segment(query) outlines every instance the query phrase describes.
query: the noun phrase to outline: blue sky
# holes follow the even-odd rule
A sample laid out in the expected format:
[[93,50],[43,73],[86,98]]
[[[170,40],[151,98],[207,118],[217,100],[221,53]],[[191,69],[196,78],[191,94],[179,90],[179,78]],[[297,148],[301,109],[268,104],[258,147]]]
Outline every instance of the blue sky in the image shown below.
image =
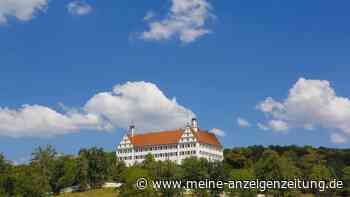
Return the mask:
[[[326,121],[329,114],[323,111],[309,112],[305,107],[291,115],[290,105],[283,103],[288,97],[289,90],[295,85],[305,87],[322,84],[335,92],[337,98],[350,98],[349,80],[350,62],[349,58],[350,34],[348,1],[329,2],[324,0],[300,1],[237,1],[197,0],[211,4],[212,9],[205,10],[203,17],[206,24],[184,24],[174,29],[163,24],[172,20],[170,11],[175,1],[182,2],[187,0],[147,1],[85,1],[79,3],[90,8],[86,13],[69,12],[66,7],[74,1],[57,1],[33,0],[33,5],[41,1],[45,6],[45,10],[38,9],[24,18],[19,17],[23,8],[18,8],[18,13],[13,14],[6,11],[4,4],[0,11],[0,16],[7,19],[0,24],[0,105],[2,109],[19,110],[23,104],[44,106],[63,114],[67,114],[59,104],[62,103],[70,108],[81,109],[95,95],[101,92],[110,92],[116,84],[124,85],[128,82],[146,81],[157,86],[170,100],[175,97],[178,105],[196,114],[201,127],[208,129],[219,128],[225,132],[225,136],[220,138],[225,147],[253,145],[289,144],[322,146],[348,148],[347,135],[347,125],[337,126],[345,121],[350,122],[348,112],[339,111],[339,118],[331,122]],[[123,124],[116,123],[111,130],[77,129],[69,133],[42,137],[38,134],[31,136],[21,135],[13,137],[7,129],[0,131],[0,150],[10,159],[18,161],[29,156],[34,147],[51,143],[60,151],[68,153],[76,153],[81,147],[100,146],[112,151],[124,133]],[[176,33],[161,39],[143,39],[141,33],[149,31],[151,22],[159,22]],[[274,116],[272,110],[263,112],[256,106],[267,98],[271,97],[285,108],[284,116]],[[180,37],[185,28],[209,31],[187,42]],[[306,129],[299,125],[300,121],[298,114],[307,114],[313,124],[314,129]],[[289,128],[280,132],[268,124],[270,120],[284,121]],[[237,123],[238,116],[249,122],[250,126],[241,128]],[[143,20],[147,13],[155,14],[153,21]],[[0,117],[0,128],[5,128],[4,124],[14,124],[14,122],[7,122]],[[266,131],[258,128],[257,122],[271,127]],[[339,134],[336,141],[329,138],[333,133]],[[300,78],[306,78],[305,86],[301,85]],[[325,80],[330,83],[329,87],[321,81]],[[348,106],[347,100],[339,107]],[[23,135],[27,130],[22,131],[15,130]]]

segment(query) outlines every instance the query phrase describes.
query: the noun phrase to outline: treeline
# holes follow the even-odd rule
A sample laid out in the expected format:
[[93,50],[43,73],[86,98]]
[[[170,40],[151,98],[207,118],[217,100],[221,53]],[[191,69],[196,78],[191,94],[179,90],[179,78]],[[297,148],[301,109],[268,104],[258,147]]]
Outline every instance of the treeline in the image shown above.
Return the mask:
[[60,190],[67,187],[79,185],[79,189],[82,191],[90,189],[99,188],[107,181],[121,182],[119,174],[125,169],[125,165],[116,161],[115,152],[106,152],[101,148],[81,149],[77,155],[68,155],[58,154],[52,146],[48,146],[46,147],[40,147],[34,150],[31,161],[27,164],[15,165],[5,159],[3,155],[0,154],[0,197],[39,197],[59,194]]
[[224,165],[229,165],[231,178],[236,179],[244,178],[266,180],[292,180],[296,179],[307,180],[319,180],[330,181],[335,179],[344,181],[344,189],[332,190],[328,190],[325,192],[321,192],[317,189],[311,190],[286,190],[269,191],[266,193],[274,194],[274,196],[299,196],[303,193],[313,193],[317,196],[325,196],[329,197],[334,196],[350,196],[350,149],[333,149],[321,147],[320,148],[316,148],[309,146],[300,147],[296,146],[271,146],[267,147],[259,146],[251,146],[251,147],[227,149],[224,152],[225,158]]
[[[181,166],[169,161],[161,162],[157,161],[150,155],[146,157],[145,161],[132,167],[127,167],[121,162],[116,161],[115,152],[106,152],[100,148],[81,149],[77,155],[67,155],[59,154],[50,146],[37,148],[33,152],[31,161],[27,164],[15,165],[8,161],[0,153],[0,196],[23,197],[38,197],[58,194],[61,189],[71,186],[78,186],[81,191],[102,187],[105,182],[122,182],[122,186],[116,190],[116,196],[144,197],[163,196],[182,196],[190,191],[182,189],[167,189],[155,190],[151,187],[141,190],[136,189],[135,185],[137,180],[141,177],[151,180],[236,180],[293,180],[297,178],[305,180],[326,180],[330,181],[334,179],[343,180],[345,185],[344,189],[321,191],[316,189],[310,190],[293,189],[287,190],[277,189],[264,192],[274,196],[300,196],[304,193],[313,193],[319,196],[350,196],[350,150],[344,149],[315,148],[308,146],[303,147],[291,146],[256,146],[228,149],[224,151],[224,161],[213,163],[203,159],[189,158],[183,161]],[[217,196],[224,192],[229,196],[256,196],[259,191],[255,189],[247,190],[231,190],[226,187],[221,189],[195,189],[189,192],[194,196]]]

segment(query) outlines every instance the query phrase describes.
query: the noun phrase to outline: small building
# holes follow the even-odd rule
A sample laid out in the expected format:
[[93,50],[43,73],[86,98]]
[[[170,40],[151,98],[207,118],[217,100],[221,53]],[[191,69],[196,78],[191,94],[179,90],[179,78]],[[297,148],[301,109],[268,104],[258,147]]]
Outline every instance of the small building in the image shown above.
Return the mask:
[[118,188],[122,186],[122,183],[111,182],[107,182],[103,184],[102,187],[103,188]]
[[148,154],[152,154],[156,160],[164,161],[167,160],[173,161],[180,164],[183,159],[190,157],[204,158],[210,161],[223,161],[223,147],[217,138],[214,134],[199,128],[198,125],[197,119],[192,119],[191,124],[186,126],[187,127],[173,130],[165,131],[150,132],[139,134],[135,134],[135,126],[130,126],[128,132],[123,137],[116,151],[117,160],[124,161],[127,166],[142,162]]
[[79,191],[80,187],[79,185],[75,185],[77,186],[72,186],[61,189],[60,192],[61,194],[66,193],[70,193]]

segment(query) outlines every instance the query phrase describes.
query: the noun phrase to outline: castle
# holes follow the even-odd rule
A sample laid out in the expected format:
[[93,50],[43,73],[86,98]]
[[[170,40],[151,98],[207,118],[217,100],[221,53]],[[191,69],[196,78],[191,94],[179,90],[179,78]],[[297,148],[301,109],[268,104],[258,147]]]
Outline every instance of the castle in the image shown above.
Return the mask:
[[204,158],[210,161],[223,161],[223,148],[215,134],[203,130],[198,127],[197,119],[193,118],[190,125],[188,125],[184,128],[180,128],[178,129],[165,131],[149,132],[141,134],[135,134],[135,126],[130,126],[128,132],[123,137],[117,148],[116,153],[117,159],[120,161],[124,161],[127,166],[130,166],[136,163],[141,163],[148,154],[152,154],[156,160],[164,161],[167,160],[173,161],[180,164],[183,159],[193,156],[199,158]]

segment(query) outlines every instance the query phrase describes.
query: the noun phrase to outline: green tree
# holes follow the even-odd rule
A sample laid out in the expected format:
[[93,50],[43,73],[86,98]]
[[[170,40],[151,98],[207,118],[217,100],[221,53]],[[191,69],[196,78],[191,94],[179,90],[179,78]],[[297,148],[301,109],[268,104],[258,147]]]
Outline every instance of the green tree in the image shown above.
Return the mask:
[[[166,161],[162,162],[158,162],[157,164],[158,166],[158,170],[156,176],[155,176],[157,180],[165,180],[178,181],[182,180],[183,176],[183,172],[181,167],[175,163],[170,161]],[[183,189],[181,188],[161,188],[158,192],[162,195],[160,196],[168,197],[181,196],[183,193]]]
[[13,171],[14,184],[15,191],[14,191],[12,196],[21,197],[43,197],[47,196],[50,192],[50,185],[45,181],[43,181],[45,178],[41,170],[41,169],[34,165],[31,164],[27,165],[16,166]]
[[[121,186],[119,195],[122,197],[153,197],[157,196],[157,193],[151,185],[150,182],[151,184],[152,179],[148,171],[137,166],[132,166],[134,167],[130,167],[123,172],[122,175],[123,185]],[[137,182],[140,178],[147,180],[148,185],[143,189],[137,188],[136,184]]]
[[[326,181],[331,181],[332,179],[332,175],[328,167],[323,164],[318,164],[314,166],[313,166],[311,170],[310,177],[311,180]],[[325,192],[315,188],[313,191],[315,193],[319,196],[334,196],[327,192]]]
[[[185,159],[184,159],[181,166],[183,170],[184,176],[184,180],[201,181],[208,179],[209,181],[210,176],[208,170],[208,161],[205,159],[199,159],[194,157],[190,157]],[[210,194],[207,189],[199,188],[194,188],[193,191],[194,195],[199,197],[203,197],[210,196]]]
[[342,179],[344,182],[345,188],[343,192],[344,194],[344,196],[349,196],[350,194],[350,166],[346,166],[348,167],[343,168],[342,173]]
[[[255,180],[255,178],[254,173],[252,169],[232,169],[230,173],[230,180],[240,181],[251,180]],[[230,187],[233,187],[230,189],[228,188],[229,184],[228,186],[227,184],[226,191],[229,196],[235,197],[237,196],[244,197],[251,197],[256,196],[257,191],[253,189],[249,190],[239,188],[235,188],[236,186],[231,185],[234,183],[231,183]]]
[[226,151],[224,157],[225,155],[225,162],[232,166],[234,168],[238,168],[236,169],[243,168],[249,163],[249,161],[242,147],[237,149],[231,150],[230,151]]
[[[209,179],[217,182],[220,181],[227,180],[229,177],[228,173],[227,175],[226,173],[223,162],[207,162],[207,165],[209,166],[206,167],[209,175]],[[220,188],[216,187],[215,188],[211,188],[210,191],[211,196],[220,196],[220,195],[224,190],[224,188]]]
[[[300,174],[298,169],[295,165],[290,159],[283,156],[279,156],[278,152],[268,149],[263,154],[254,167],[255,175],[258,179],[263,180],[293,180],[301,175]],[[270,190],[269,192],[275,195],[280,196],[296,196],[296,190]]]
[[279,156],[275,151],[271,150],[266,150],[256,164],[254,169],[256,177],[262,180],[291,180],[300,176],[300,175],[299,171],[295,165],[290,159],[283,156]]
[[0,196],[11,196],[11,195],[13,191],[13,186],[12,182],[10,178],[10,174],[11,168],[10,161],[9,163],[1,153],[0,156]]
[[125,163],[117,160],[115,153],[116,152],[109,152],[111,153],[106,153],[107,165],[107,180],[112,181],[120,182],[121,180],[121,174],[126,168]]
[[141,164],[141,167],[147,170],[152,178],[155,179],[153,178],[157,177],[158,171],[159,171],[158,167],[159,167],[158,163],[155,161],[155,157],[151,154],[147,154],[144,160]]
[[[87,149],[83,149],[79,152],[80,162],[78,166],[80,171],[79,174],[79,182],[86,185],[83,181],[87,181],[88,186],[89,185],[93,188],[97,188],[101,187],[104,182],[108,179],[108,161],[105,153],[102,148],[92,147],[94,148]],[[86,168],[87,170],[87,175],[86,172]]]
[[54,170],[55,160],[57,156],[57,152],[56,151],[51,145],[47,145],[46,147],[40,147],[36,148],[32,154],[32,160],[30,165],[37,169],[40,175],[42,183],[39,185],[43,185],[43,188],[46,188],[47,192],[51,192],[54,183],[53,178],[53,174]]
[[311,170],[310,177],[311,180],[325,180],[330,181],[332,179],[332,175],[328,167],[323,164],[318,164],[314,166],[313,166]]
[[345,183],[346,186],[350,187],[350,166],[345,167],[342,171],[343,172],[342,179]]
[[77,178],[76,176],[77,184],[80,186],[80,190],[84,191],[90,188],[89,173],[89,164],[88,160],[82,151],[79,153],[79,157],[77,163]]
[[77,159],[72,156],[63,156],[65,155],[58,157],[55,162],[53,169],[51,181],[51,186],[55,194],[58,194],[60,190],[66,187],[72,186],[77,183],[77,171],[78,173]]

